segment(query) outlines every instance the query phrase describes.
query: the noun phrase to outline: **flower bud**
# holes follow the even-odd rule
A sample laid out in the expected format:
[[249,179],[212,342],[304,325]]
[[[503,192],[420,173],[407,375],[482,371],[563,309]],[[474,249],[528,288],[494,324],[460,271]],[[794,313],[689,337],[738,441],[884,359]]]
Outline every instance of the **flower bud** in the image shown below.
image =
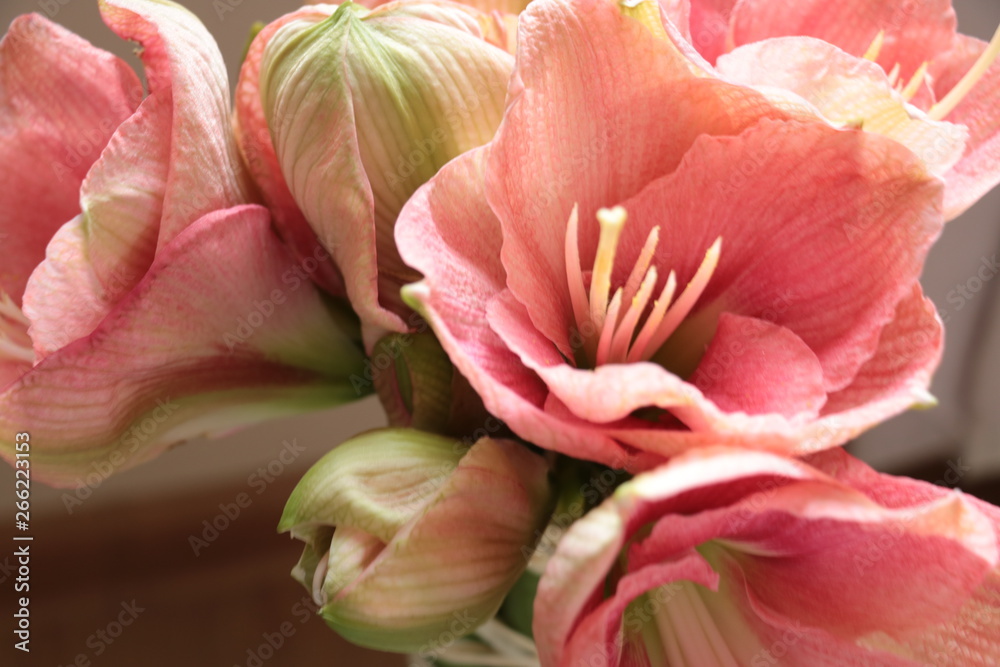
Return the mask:
[[296,204],[325,247],[332,253],[342,271],[348,296],[365,324],[378,330],[406,331],[401,315],[408,311],[399,297],[399,288],[419,276],[401,261],[393,240],[393,227],[399,211],[415,190],[451,159],[490,140],[501,119],[513,57],[499,45],[504,37],[491,33],[489,16],[475,9],[451,3],[403,1],[370,10],[346,1],[327,19],[319,12],[285,23],[266,44],[260,75],[261,101],[282,175]]
[[472,446],[412,429],[384,429],[357,436],[328,453],[304,476],[289,500],[278,528],[305,542],[305,550],[292,575],[311,592],[326,622],[345,638],[363,646],[401,652],[432,652],[443,636],[455,638],[469,634],[492,617],[528,563],[524,555],[531,552],[551,512],[553,496],[544,459],[515,442],[484,438]]

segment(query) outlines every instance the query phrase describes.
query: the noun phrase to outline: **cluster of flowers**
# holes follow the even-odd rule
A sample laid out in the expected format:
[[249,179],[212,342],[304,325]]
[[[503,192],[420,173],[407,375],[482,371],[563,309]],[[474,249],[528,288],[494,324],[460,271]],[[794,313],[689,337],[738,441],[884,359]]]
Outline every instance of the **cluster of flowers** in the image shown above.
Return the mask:
[[[926,255],[945,225],[1000,181],[1000,36],[989,44],[958,34],[950,0],[551,0],[453,3],[443,0],[307,6],[262,28],[248,47],[232,106],[224,64],[211,36],[192,14],[166,0],[100,0],[102,16],[118,36],[141,44],[148,91],[128,65],[35,14],[16,19],[0,46],[0,235],[0,453],[11,460],[17,431],[32,432],[34,470],[52,485],[79,486],[90,470],[131,467],[181,440],[379,393],[392,427],[363,434],[334,449],[306,474],[288,504],[280,526],[307,544],[294,574],[313,594],[330,626],[357,643],[451,664],[574,666],[740,665],[988,665],[1000,662],[1000,509],[952,490],[874,472],[839,448],[852,437],[901,411],[934,402],[926,390],[942,349],[941,321],[917,283]],[[165,400],[175,407],[167,419],[148,419]]]

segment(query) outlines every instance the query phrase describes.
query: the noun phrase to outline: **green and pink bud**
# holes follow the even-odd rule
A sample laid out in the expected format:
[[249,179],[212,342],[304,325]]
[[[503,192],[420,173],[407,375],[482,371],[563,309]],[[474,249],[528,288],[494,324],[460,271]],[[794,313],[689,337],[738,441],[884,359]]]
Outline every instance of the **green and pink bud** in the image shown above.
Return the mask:
[[337,261],[348,296],[369,332],[369,345],[384,331],[405,331],[408,310],[399,297],[399,287],[418,278],[416,272],[401,261],[392,236],[397,215],[414,191],[451,159],[490,140],[499,124],[514,58],[501,45],[507,42],[492,17],[471,7],[434,1],[392,3],[372,11],[348,1],[331,13],[315,6],[279,20],[281,28],[263,31],[250,51],[260,64],[245,68],[241,89],[259,89],[259,114],[253,97],[239,96],[237,112],[245,131],[254,132],[262,119],[269,130],[271,145],[259,172],[271,161],[272,170],[254,177],[279,193],[284,187],[301,213],[298,224],[306,223]]
[[[553,495],[546,461],[517,442],[484,438],[472,445],[411,429],[383,429],[357,436],[328,453],[304,476],[289,500],[278,528],[305,542],[305,550],[292,575],[310,591],[328,625],[346,638],[360,645],[399,652],[429,652],[444,634],[454,637],[470,634],[493,617],[509,591],[528,565],[527,559],[552,512]],[[456,631],[455,619],[465,619]]]

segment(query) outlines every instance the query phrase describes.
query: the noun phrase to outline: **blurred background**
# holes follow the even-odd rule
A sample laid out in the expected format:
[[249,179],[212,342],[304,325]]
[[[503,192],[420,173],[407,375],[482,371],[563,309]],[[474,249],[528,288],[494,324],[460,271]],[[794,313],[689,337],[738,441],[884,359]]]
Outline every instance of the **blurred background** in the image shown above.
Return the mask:
[[[299,557],[299,544],[274,532],[285,500],[304,471],[330,448],[351,435],[383,424],[382,412],[374,398],[344,408],[270,423],[223,439],[186,444],[145,465],[78,492],[32,487],[31,655],[13,651],[5,621],[0,664],[149,667],[182,665],[216,667],[404,665],[402,657],[363,651],[337,638],[312,611],[305,591],[287,575]],[[949,226],[930,256],[922,283],[947,324],[946,353],[932,390],[941,405],[931,410],[910,412],[864,435],[850,449],[880,470],[916,476],[946,486],[958,487],[994,502],[1000,501],[1000,400],[1000,285],[978,273],[1000,250],[1000,193],[998,189]],[[270,20],[300,5],[288,0],[183,0],[217,38],[234,82],[253,22]],[[4,28],[20,13],[39,12],[141,68],[130,44],[118,40],[100,21],[96,0],[0,0],[0,25]],[[954,0],[962,32],[988,40],[1000,20],[998,0]],[[16,568],[11,548],[0,549],[0,616],[8,620],[13,612]],[[13,525],[13,475],[0,469],[1,525]],[[244,492],[252,501],[235,516],[234,499]]]

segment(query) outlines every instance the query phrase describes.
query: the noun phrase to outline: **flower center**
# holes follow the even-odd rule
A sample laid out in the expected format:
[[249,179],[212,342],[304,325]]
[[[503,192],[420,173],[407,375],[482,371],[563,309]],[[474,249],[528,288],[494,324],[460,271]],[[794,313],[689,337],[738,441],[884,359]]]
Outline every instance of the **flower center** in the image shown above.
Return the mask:
[[32,342],[27,332],[30,323],[21,310],[6,293],[0,291],[0,361],[12,361],[33,364],[35,359]]
[[627,211],[621,206],[597,211],[600,234],[588,292],[579,254],[578,207],[574,206],[569,218],[565,243],[565,256],[568,285],[576,324],[584,339],[586,355],[598,366],[609,363],[627,363],[648,360],[660,349],[694,307],[707,285],[717,266],[721,247],[721,236],[711,245],[694,276],[676,299],[677,278],[674,270],[670,272],[658,296],[647,310],[659,277],[656,268],[651,265],[659,240],[659,225],[651,230],[624,285],[611,294],[611,281],[619,239],[627,218]]

